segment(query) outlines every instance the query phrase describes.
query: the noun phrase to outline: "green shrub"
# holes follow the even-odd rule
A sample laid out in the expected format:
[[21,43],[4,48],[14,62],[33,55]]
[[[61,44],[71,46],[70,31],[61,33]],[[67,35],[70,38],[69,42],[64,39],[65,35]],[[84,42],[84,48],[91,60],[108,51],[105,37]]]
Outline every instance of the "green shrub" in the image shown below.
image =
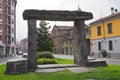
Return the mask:
[[54,57],[52,53],[50,52],[39,52],[37,53],[38,55],[37,59],[38,57],[38,59],[41,58],[46,58],[53,59]]
[[57,63],[54,59],[42,58],[41,59],[37,59],[37,62],[39,65],[44,64],[57,64]]

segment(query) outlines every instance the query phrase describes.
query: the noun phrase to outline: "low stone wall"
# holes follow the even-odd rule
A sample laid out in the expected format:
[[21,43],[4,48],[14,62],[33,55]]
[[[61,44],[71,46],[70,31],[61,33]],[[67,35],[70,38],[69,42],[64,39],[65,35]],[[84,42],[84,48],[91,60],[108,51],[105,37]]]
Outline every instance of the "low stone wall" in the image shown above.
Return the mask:
[[111,58],[120,59],[120,53],[110,53],[110,56]]
[[[107,53],[107,57],[105,58],[113,58],[120,59],[120,53]],[[100,53],[95,53],[91,56],[98,58],[103,58],[102,54]]]
[[107,66],[107,65],[106,61],[102,60],[90,60],[92,61],[88,61],[87,66],[92,67],[103,66]]
[[28,71],[27,67],[28,69],[28,64],[27,59],[10,59],[7,63],[5,74],[18,74],[27,72]]

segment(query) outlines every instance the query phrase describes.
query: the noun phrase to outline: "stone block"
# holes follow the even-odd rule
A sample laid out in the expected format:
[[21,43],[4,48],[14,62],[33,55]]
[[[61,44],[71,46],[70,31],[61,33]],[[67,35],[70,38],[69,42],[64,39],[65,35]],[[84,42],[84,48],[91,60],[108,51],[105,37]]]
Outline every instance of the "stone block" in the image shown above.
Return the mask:
[[89,61],[87,62],[87,66],[92,67],[103,66],[107,66],[107,65],[106,61],[102,60],[91,60],[93,61]]
[[18,74],[27,72],[28,71],[27,67],[28,69],[28,64],[27,59],[10,59],[7,63],[5,74]]

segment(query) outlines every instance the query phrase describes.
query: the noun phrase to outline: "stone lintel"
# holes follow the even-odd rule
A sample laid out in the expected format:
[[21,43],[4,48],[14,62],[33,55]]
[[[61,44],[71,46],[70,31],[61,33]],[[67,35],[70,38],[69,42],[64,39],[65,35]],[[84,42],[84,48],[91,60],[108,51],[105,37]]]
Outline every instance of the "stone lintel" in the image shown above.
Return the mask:
[[88,20],[93,18],[93,17],[92,13],[88,12],[79,11],[75,11],[61,10],[35,10],[29,9],[31,10],[26,10],[23,12],[23,16],[24,20],[34,19],[39,20],[43,20],[58,21],[74,21],[79,19],[84,20]]

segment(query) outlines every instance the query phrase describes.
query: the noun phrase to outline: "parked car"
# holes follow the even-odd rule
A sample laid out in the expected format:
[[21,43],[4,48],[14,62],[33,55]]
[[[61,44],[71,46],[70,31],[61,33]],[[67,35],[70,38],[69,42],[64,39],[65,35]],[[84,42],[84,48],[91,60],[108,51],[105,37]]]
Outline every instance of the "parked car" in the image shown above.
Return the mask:
[[28,57],[28,53],[23,53],[22,57],[27,58]]
[[22,51],[18,51],[18,55],[23,55],[23,52]]

